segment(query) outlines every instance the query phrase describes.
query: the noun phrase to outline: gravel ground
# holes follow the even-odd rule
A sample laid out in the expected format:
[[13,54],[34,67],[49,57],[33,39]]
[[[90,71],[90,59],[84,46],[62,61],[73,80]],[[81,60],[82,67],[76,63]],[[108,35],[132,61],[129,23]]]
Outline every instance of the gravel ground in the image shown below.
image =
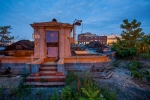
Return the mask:
[[4,76],[5,75],[2,76],[1,74],[0,79],[0,89],[1,87],[8,88],[16,88],[18,85],[20,81],[20,79],[21,81],[23,77],[17,76],[7,77],[6,75]]
[[[122,63],[120,66],[122,67],[118,67],[114,69],[114,72],[112,76],[110,77],[112,78],[106,79],[95,79],[95,81],[103,87],[107,86],[109,89],[113,91],[116,90],[118,96],[118,100],[150,100],[150,82],[149,82],[145,79],[142,81],[141,81],[137,79],[133,79],[130,75],[130,74],[129,70],[123,67],[126,63]],[[148,70],[150,67],[150,62],[144,63],[145,64],[146,64]]]
[[[20,82],[23,78],[24,77],[16,76],[10,77],[4,76],[2,77],[1,75],[0,80],[0,100],[50,100],[50,96],[54,93],[55,90],[58,95],[61,92],[62,88],[63,87],[33,87],[29,88],[28,90],[28,88],[24,90],[23,95],[20,96],[19,93],[12,93],[12,91],[14,91],[16,89]],[[28,94],[30,88],[31,91],[30,94],[29,92]]]
[[55,90],[58,95],[62,90],[62,87],[52,87],[50,88],[29,88],[31,89],[31,93],[26,93],[28,92],[27,88],[24,92],[23,95],[19,96],[19,94],[9,94],[11,91],[11,89],[5,89],[3,92],[2,97],[1,95],[0,100],[50,100],[51,95],[54,93]]

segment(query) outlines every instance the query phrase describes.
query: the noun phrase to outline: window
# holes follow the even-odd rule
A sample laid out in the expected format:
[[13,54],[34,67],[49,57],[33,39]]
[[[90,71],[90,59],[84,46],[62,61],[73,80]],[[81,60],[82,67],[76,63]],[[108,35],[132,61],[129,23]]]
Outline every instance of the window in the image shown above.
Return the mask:
[[16,45],[16,49],[19,50],[21,50],[22,49],[22,45]]

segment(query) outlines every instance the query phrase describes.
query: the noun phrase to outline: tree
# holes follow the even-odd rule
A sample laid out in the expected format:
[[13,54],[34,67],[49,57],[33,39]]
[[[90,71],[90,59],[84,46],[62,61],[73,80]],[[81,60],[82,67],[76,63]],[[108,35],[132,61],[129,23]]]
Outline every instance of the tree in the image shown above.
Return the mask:
[[144,33],[143,31],[142,33],[142,28],[140,28],[141,23],[134,19],[130,24],[127,19],[125,20],[123,20],[123,24],[120,25],[120,26],[123,30],[121,34],[122,38],[123,39],[117,38],[117,42],[113,44],[112,49],[116,51],[116,55],[119,57],[125,58],[126,57],[131,57],[138,56],[140,53],[147,52],[148,48],[147,50],[147,45],[145,41],[146,37]]
[[11,26],[0,26],[0,35],[1,39],[0,40],[1,40],[1,44],[4,45],[4,41],[8,41],[14,39],[14,36],[9,36],[10,33],[12,33],[7,30],[12,29]]
[[125,23],[123,24],[122,24],[119,26],[123,29],[124,29],[121,34],[122,38],[126,41],[127,41],[129,47],[135,45],[136,42],[138,38],[142,38],[144,35],[144,33],[140,31],[142,31],[142,28],[139,28],[141,24],[141,23],[136,21],[135,18],[130,24],[127,19],[122,21]]
[[149,33],[146,37],[146,42],[149,46],[150,44],[150,35]]

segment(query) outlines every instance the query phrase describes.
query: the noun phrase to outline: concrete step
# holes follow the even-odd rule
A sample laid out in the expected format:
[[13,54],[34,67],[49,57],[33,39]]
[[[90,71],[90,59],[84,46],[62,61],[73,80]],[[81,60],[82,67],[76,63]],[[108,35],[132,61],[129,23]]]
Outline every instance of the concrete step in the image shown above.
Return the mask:
[[26,78],[26,82],[65,82],[66,76],[29,76]]
[[50,65],[46,64],[48,65],[41,65],[41,67],[57,67],[57,65]]
[[38,70],[43,71],[57,71],[57,67],[40,67],[40,69]]
[[29,75],[34,77],[35,76],[63,76],[64,74],[62,72],[52,71],[51,72],[49,71],[44,72],[46,71],[40,71],[40,72],[32,74]]
[[57,65],[57,62],[44,62],[40,65]]
[[58,71],[40,71],[40,72],[32,74],[29,75],[31,76],[55,76],[57,72]]
[[38,73],[42,76],[55,76],[57,72],[58,71],[41,71]]
[[25,82],[24,85],[28,85],[32,86],[41,87],[54,86],[64,86],[65,84],[65,82]]
[[65,75],[61,72],[52,73],[46,72],[39,72],[40,76],[62,76]]

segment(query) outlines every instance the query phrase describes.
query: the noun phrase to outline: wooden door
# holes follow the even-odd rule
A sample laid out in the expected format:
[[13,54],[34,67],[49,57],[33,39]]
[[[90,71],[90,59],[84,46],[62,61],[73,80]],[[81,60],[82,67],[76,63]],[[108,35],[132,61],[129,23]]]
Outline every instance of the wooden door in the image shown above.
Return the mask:
[[46,37],[47,51],[47,57],[52,58],[57,58],[58,60],[58,31],[54,31],[48,30],[46,32]]

